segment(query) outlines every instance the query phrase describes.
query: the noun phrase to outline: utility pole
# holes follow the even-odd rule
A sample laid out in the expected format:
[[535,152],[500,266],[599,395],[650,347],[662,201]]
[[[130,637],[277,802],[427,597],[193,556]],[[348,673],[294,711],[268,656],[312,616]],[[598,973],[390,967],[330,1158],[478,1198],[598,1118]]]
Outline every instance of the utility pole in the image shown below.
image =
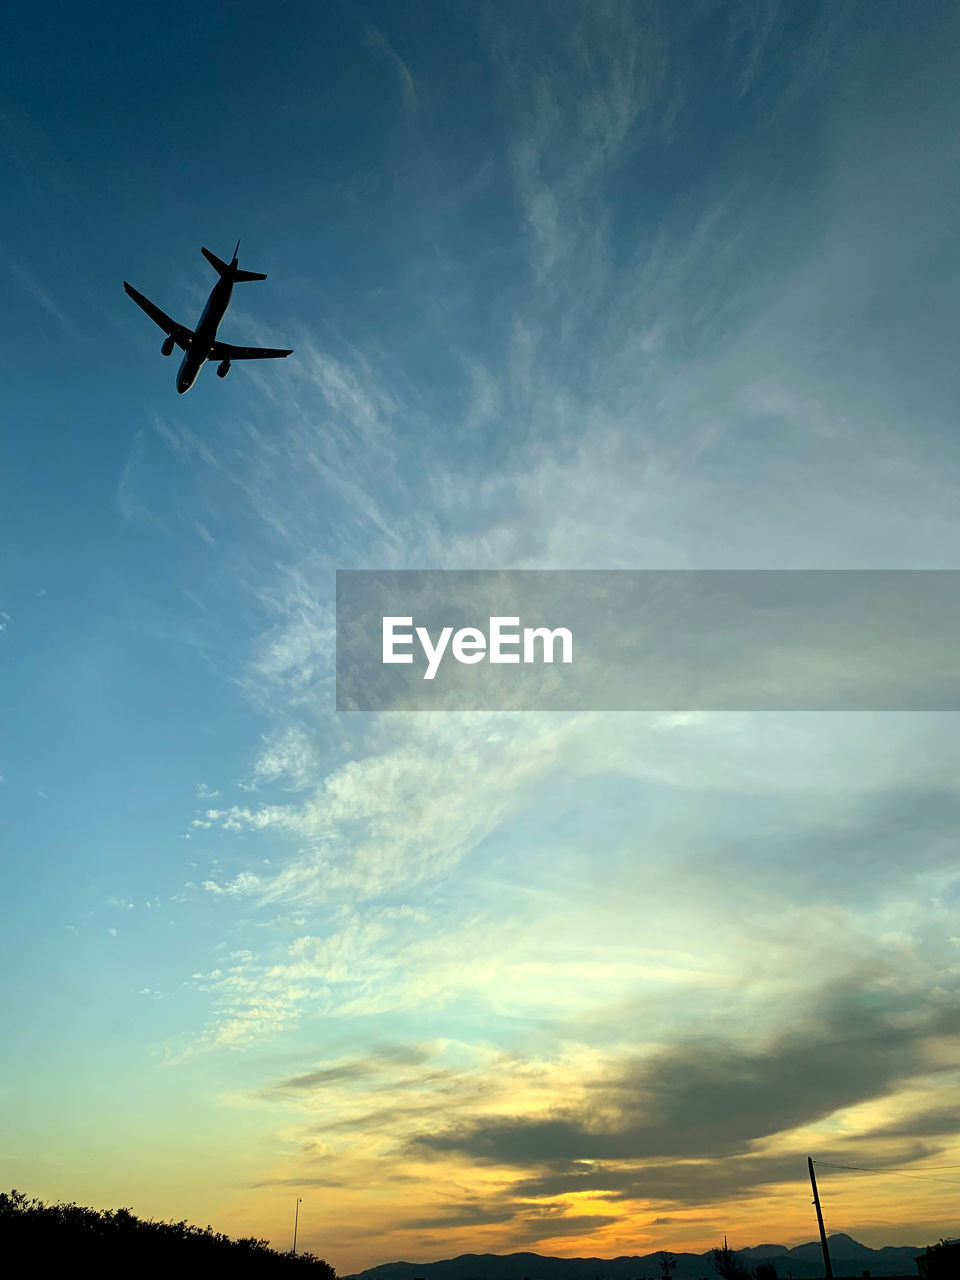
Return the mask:
[[301,1199],[299,1196],[296,1201],[295,1218],[295,1223],[293,1239],[293,1247],[292,1252],[295,1256],[297,1245],[297,1234],[298,1222],[299,1204],[301,1203]]
[[813,1194],[813,1203],[816,1210],[825,1269],[825,1280],[833,1280],[833,1276],[823,1219],[814,1170],[814,1163],[812,1157],[808,1157],[808,1168]]

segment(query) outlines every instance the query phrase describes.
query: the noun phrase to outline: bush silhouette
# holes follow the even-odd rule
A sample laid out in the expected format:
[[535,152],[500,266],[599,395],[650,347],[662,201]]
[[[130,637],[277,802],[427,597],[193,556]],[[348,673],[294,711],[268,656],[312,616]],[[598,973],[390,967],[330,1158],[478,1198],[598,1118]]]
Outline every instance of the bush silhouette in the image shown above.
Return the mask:
[[169,1223],[139,1219],[129,1209],[95,1210],[72,1204],[47,1205],[14,1190],[0,1194],[0,1266],[17,1266],[13,1274],[70,1274],[93,1267],[101,1276],[174,1277],[179,1280],[190,1277],[268,1277],[287,1273],[293,1267],[320,1280],[336,1280],[335,1271],[328,1263],[308,1253],[281,1253],[269,1248],[266,1241],[252,1237],[234,1240],[223,1234],[183,1222]]

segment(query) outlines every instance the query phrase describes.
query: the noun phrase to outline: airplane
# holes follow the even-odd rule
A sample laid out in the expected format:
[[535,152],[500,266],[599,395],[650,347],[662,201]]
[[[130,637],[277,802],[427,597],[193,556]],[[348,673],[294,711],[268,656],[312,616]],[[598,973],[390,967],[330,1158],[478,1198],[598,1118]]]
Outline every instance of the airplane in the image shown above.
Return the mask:
[[266,275],[238,269],[239,239],[232,261],[225,263],[205,247],[200,250],[220,276],[211,292],[195,331],[176,322],[124,280],[124,290],[167,335],[161,346],[163,356],[171,355],[176,344],[185,353],[178,372],[176,384],[178,393],[183,394],[194,384],[202,366],[208,359],[218,361],[217,375],[222,378],[226,377],[233,360],[281,358],[292,354],[292,350],[237,346],[219,341],[216,335],[228,307],[235,282],[266,280]]

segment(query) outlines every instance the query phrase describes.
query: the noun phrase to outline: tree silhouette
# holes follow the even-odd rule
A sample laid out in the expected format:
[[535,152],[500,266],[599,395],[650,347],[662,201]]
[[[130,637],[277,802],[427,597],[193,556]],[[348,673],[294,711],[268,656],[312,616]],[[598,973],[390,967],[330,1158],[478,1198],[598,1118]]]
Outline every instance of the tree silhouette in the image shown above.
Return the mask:
[[135,1274],[139,1280],[169,1279],[171,1273],[188,1276],[270,1277],[297,1267],[320,1280],[336,1280],[335,1271],[328,1263],[308,1253],[280,1253],[269,1248],[267,1241],[250,1237],[236,1240],[207,1228],[180,1223],[156,1222],[137,1218],[130,1209],[95,1210],[72,1204],[47,1205],[15,1190],[0,1194],[0,1265],[29,1258],[31,1273],[54,1275],[58,1270],[68,1274],[93,1268],[106,1275]]
[[753,1274],[738,1259],[735,1252],[729,1249],[726,1237],[724,1237],[722,1248],[715,1248],[712,1252],[713,1263],[716,1271],[723,1280],[753,1280]]

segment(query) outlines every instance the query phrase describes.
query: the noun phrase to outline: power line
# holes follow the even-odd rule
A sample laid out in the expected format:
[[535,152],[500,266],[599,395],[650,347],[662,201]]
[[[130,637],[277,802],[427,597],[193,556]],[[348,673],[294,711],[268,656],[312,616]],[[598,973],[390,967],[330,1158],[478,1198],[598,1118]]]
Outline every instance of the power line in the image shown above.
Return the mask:
[[953,1165],[949,1166],[925,1166],[929,1170],[935,1171],[946,1170],[956,1170],[960,1169],[960,1165]]
[[[931,1178],[921,1174],[907,1173],[899,1170],[880,1168],[868,1168],[838,1164],[831,1162],[817,1160],[813,1162],[819,1166],[830,1168],[861,1172],[887,1174],[906,1177],[920,1180],[933,1181],[953,1185],[960,1185],[960,1180],[951,1180],[939,1178]],[[943,1169],[960,1168],[960,1166],[944,1166]]]

